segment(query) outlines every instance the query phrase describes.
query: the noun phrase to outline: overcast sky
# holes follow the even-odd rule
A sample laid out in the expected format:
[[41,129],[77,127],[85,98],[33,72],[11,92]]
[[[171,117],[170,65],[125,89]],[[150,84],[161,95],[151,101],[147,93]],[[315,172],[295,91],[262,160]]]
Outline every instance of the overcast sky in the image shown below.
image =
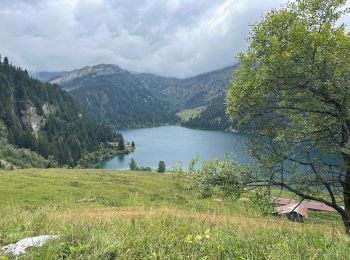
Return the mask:
[[15,64],[32,71],[59,71],[76,69],[88,65],[93,65],[101,63],[110,63],[118,65],[125,69],[136,72],[150,72],[166,76],[186,77],[224,67],[234,63],[236,54],[246,48],[245,39],[249,31],[249,24],[258,21],[264,13],[273,8],[279,8],[286,0],[0,0],[0,53],[7,56]]

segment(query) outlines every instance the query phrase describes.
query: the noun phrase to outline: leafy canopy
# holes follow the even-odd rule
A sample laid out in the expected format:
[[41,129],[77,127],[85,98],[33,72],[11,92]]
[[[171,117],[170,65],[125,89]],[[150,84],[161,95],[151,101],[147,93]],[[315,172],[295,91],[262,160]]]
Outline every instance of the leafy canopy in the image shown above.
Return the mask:
[[350,69],[350,38],[343,25],[337,26],[336,22],[344,11],[340,8],[345,4],[344,0],[314,0],[310,1],[299,1],[290,4],[280,11],[272,11],[258,24],[253,27],[249,39],[250,47],[246,52],[239,55],[241,65],[227,94],[227,105],[228,113],[234,118],[239,120],[240,127],[250,123],[259,134],[265,134],[280,140],[286,140],[300,142],[307,140],[312,142],[319,149],[324,149],[349,153],[349,147],[342,138],[343,122],[350,120],[350,113],[348,106],[350,99],[349,77]]

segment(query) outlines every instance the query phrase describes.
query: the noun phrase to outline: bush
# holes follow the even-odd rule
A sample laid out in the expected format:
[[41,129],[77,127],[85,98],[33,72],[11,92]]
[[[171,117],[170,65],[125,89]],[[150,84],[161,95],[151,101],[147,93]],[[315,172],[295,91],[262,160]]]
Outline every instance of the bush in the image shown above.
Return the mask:
[[15,146],[8,144],[4,144],[6,145],[0,146],[0,157],[3,161],[2,162],[2,167],[7,169],[10,165],[14,166],[18,168],[46,168],[56,163],[52,158],[50,161],[46,159],[40,155],[28,149],[20,148],[16,148]]

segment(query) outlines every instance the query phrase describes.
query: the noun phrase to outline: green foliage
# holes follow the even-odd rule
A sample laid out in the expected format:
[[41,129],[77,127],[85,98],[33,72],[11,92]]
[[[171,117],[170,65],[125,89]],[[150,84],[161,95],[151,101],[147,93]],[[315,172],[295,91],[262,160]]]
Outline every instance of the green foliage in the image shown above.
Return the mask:
[[51,158],[52,159],[46,159],[34,152],[28,149],[23,148],[19,149],[9,144],[2,144],[0,147],[0,168],[7,169],[13,169],[14,167],[19,168],[42,168],[53,167],[57,165],[57,162]]
[[119,143],[118,141],[118,146],[113,145],[116,143],[101,143],[98,150],[94,151],[90,153],[88,152],[82,153],[81,157],[77,163],[77,167],[86,168],[100,168],[100,162],[109,159],[113,158],[119,155],[127,154],[131,152],[130,146],[124,146],[124,147],[123,151],[119,149],[123,147],[119,145],[120,141]]
[[153,170],[149,167],[139,166],[138,168],[137,166],[135,170],[138,171],[145,171],[150,172]]
[[164,161],[159,161],[157,172],[160,173],[164,173],[166,169],[166,166]]
[[149,167],[139,166],[137,166],[136,162],[132,157],[131,160],[129,164],[130,170],[137,171],[145,171],[150,172],[153,170]]
[[[349,92],[348,83],[349,70],[347,53],[350,43],[350,39],[343,26],[334,25],[341,14],[337,11],[345,1],[334,1],[302,0],[288,5],[280,11],[274,11],[269,14],[258,24],[252,27],[252,32],[249,39],[250,47],[246,52],[239,55],[241,65],[234,77],[234,81],[227,94],[227,109],[231,116],[239,121],[239,125],[243,126],[255,121],[255,130],[260,134],[264,134],[274,137],[277,142],[286,140],[298,143],[305,141],[312,142],[317,148],[331,152],[340,152],[336,145],[341,143],[341,122],[349,119],[349,110],[346,106]],[[325,128],[330,129],[336,134],[329,134]],[[332,141],[333,136],[336,140]]]
[[201,197],[206,198],[211,197],[213,193],[213,188],[218,187],[225,199],[230,198],[239,198],[244,191],[245,187],[245,183],[244,181],[249,170],[235,161],[232,156],[226,155],[225,160],[221,161],[217,159],[213,161],[205,161],[199,169],[195,169],[194,166],[196,159],[192,162],[189,168],[190,176],[192,176],[193,182],[193,187],[200,191]]
[[272,211],[273,213],[273,209],[271,201],[272,201],[272,197],[269,189],[263,189],[259,188],[261,189],[256,189],[250,193],[246,194],[249,196],[246,196],[250,199],[251,203],[250,205],[258,210],[265,216],[269,215]]

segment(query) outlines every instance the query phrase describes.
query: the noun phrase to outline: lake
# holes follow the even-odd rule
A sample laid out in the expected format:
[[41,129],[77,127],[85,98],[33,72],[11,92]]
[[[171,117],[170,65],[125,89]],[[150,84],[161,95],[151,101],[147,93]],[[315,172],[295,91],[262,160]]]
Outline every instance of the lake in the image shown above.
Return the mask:
[[201,161],[216,159],[216,157],[223,158],[225,153],[233,153],[237,161],[244,163],[250,160],[246,153],[246,144],[245,146],[246,137],[244,134],[219,131],[213,131],[190,129],[179,126],[162,126],[160,127],[122,130],[118,131],[123,134],[125,143],[134,141],[136,146],[136,151],[127,155],[121,155],[106,161],[101,162],[102,168],[109,169],[128,169],[131,158],[134,158],[138,166],[157,168],[159,160],[163,160],[168,168],[180,162],[186,165],[196,154],[200,156]]

